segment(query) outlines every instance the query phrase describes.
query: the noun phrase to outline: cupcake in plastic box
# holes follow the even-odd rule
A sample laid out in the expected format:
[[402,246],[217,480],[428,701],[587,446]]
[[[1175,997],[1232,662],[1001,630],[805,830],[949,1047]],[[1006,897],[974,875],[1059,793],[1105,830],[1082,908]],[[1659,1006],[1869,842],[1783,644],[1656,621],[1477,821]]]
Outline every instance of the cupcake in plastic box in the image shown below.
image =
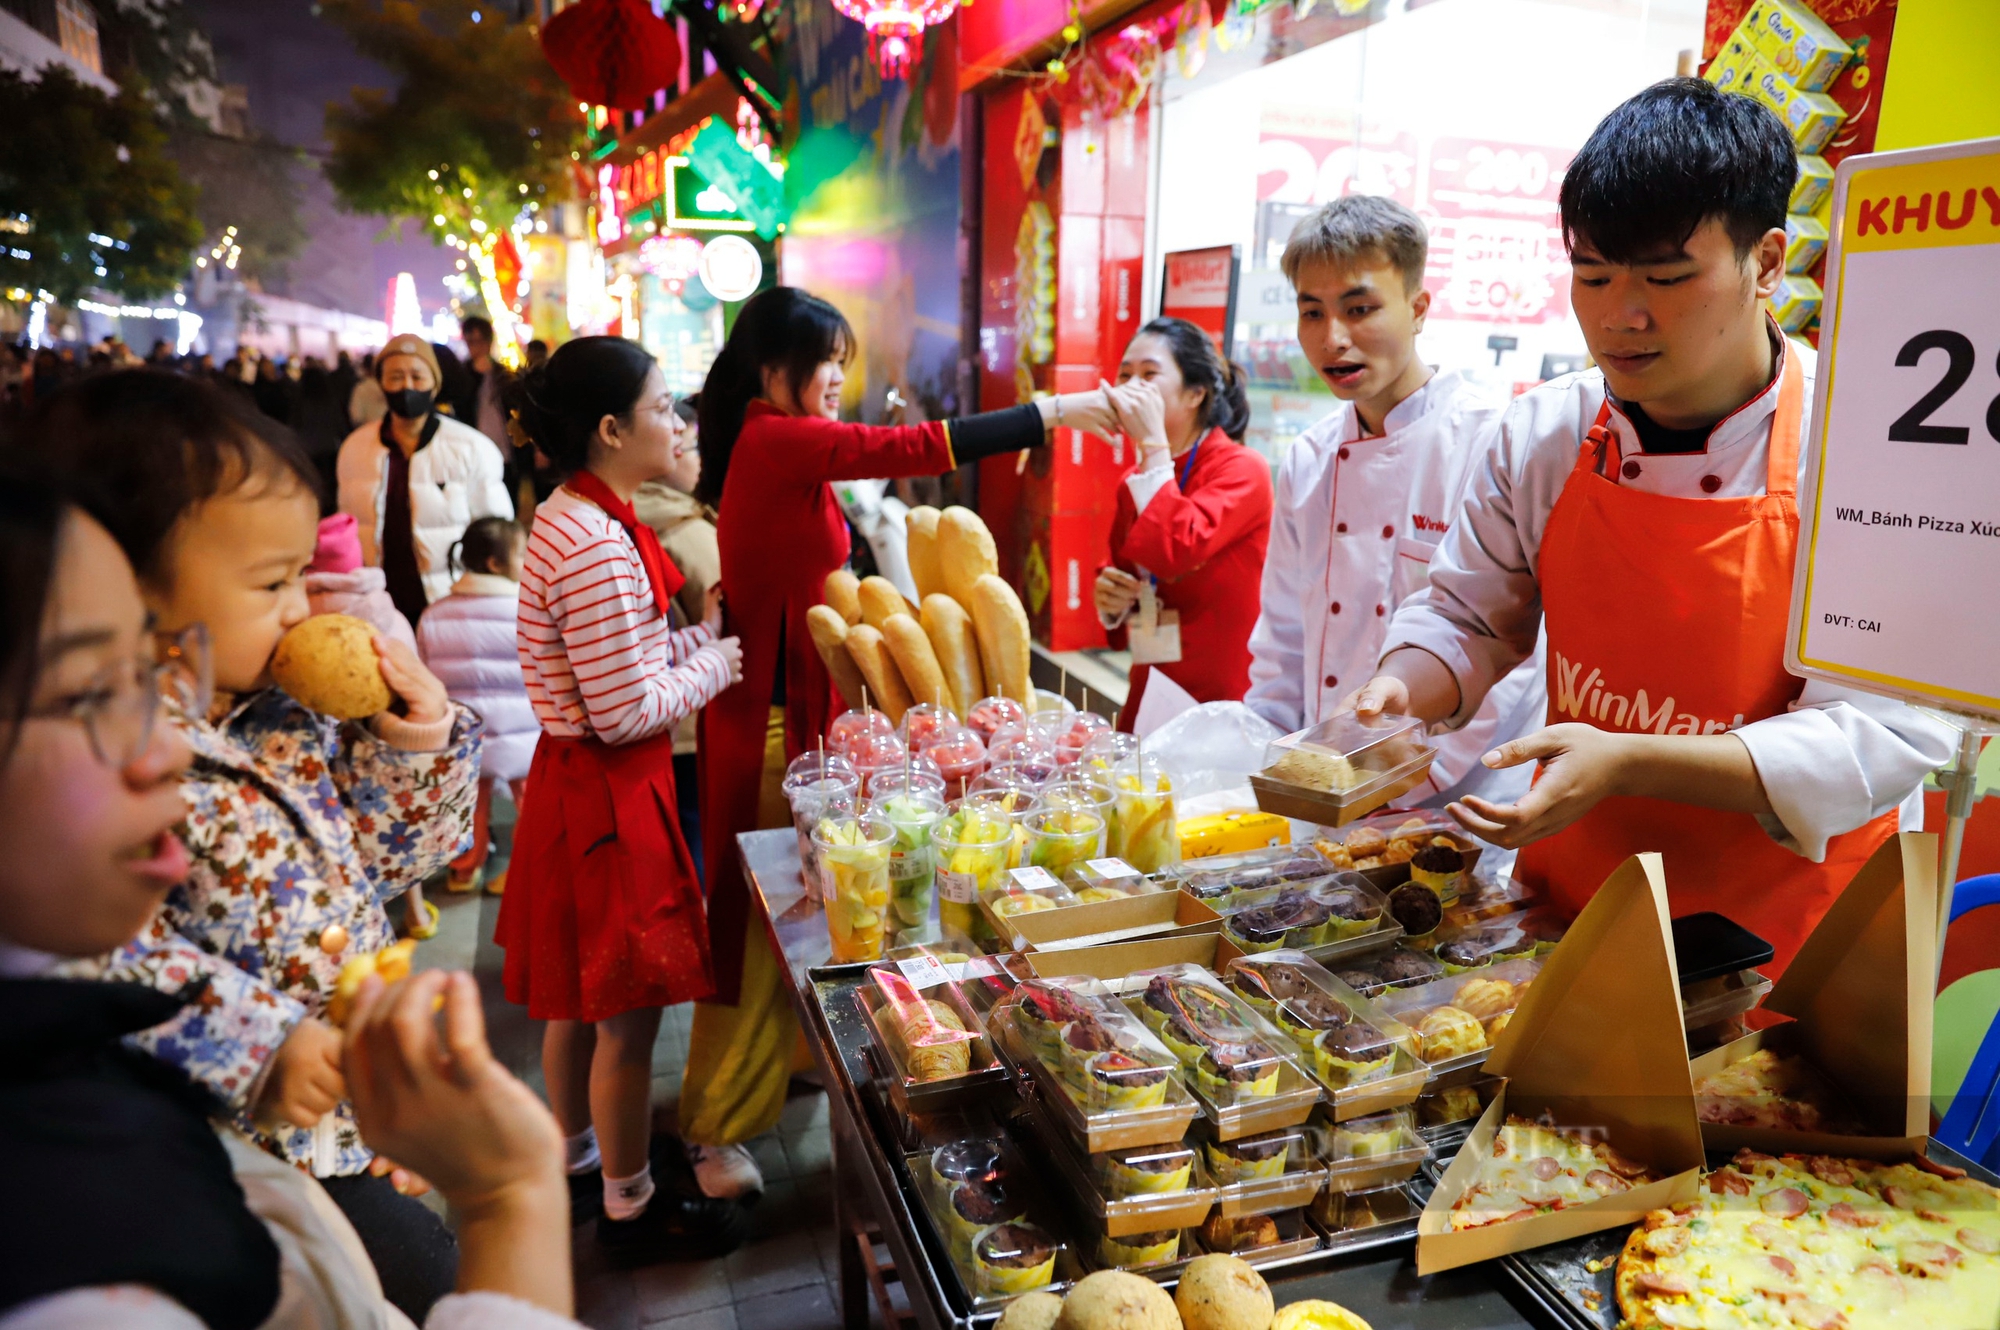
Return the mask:
[[1178,1229],[1158,1232],[1114,1237],[1107,1235],[1100,1239],[1098,1254],[1100,1262],[1107,1266],[1126,1269],[1157,1265],[1175,1260],[1179,1253],[1181,1235]]
[[1194,1151],[1183,1145],[1134,1147],[1092,1156],[1092,1168],[1103,1195],[1111,1199],[1172,1193],[1187,1190],[1192,1181]]
[[1296,1129],[1262,1134],[1233,1141],[1207,1140],[1203,1147],[1209,1173],[1219,1185],[1274,1179],[1287,1172],[1294,1143],[1300,1139]]
[[1044,1230],[1028,1223],[1006,1223],[983,1231],[972,1241],[971,1254],[976,1292],[986,1296],[1012,1296],[1045,1287],[1051,1282],[1059,1244]]

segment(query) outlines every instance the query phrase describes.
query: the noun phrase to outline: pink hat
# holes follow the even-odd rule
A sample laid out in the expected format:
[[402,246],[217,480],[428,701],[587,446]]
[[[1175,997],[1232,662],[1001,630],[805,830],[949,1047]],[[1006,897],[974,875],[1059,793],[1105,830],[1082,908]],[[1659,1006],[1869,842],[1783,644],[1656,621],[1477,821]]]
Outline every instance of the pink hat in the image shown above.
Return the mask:
[[362,566],[362,558],[357,522],[353,514],[339,513],[322,519],[318,524],[315,552],[308,571],[319,573],[352,573]]

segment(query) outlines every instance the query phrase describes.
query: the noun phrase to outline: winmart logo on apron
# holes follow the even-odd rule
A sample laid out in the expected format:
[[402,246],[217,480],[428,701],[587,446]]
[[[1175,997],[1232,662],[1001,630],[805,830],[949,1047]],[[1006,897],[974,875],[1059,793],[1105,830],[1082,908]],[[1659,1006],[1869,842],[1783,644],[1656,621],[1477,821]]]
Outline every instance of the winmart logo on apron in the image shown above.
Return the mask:
[[1601,727],[1659,734],[1706,735],[1726,732],[1745,724],[1745,716],[1739,712],[1731,720],[1704,720],[1688,712],[1675,713],[1675,697],[1666,694],[1655,704],[1644,686],[1629,696],[1611,691],[1598,668],[1591,668],[1586,677],[1583,662],[1570,660],[1557,651],[1551,651],[1554,679],[1551,714],[1591,722]]

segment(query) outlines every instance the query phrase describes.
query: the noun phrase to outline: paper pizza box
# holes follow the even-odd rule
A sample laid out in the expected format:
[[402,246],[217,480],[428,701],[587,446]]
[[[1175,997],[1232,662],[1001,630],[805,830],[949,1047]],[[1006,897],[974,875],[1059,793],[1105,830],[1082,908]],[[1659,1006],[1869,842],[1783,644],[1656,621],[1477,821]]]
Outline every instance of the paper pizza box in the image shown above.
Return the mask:
[[1141,937],[1219,932],[1222,926],[1221,916],[1204,902],[1176,889],[1102,901],[1097,901],[1008,916],[998,915],[985,900],[980,906],[995,934],[1017,951],[1065,950]]
[[[1417,1251],[1420,1276],[1640,1221],[1648,1211],[1694,1200],[1703,1158],[1686,1059],[1675,961],[1660,856],[1648,853],[1630,858],[1610,876],[1549,956],[1489,1055],[1485,1070],[1507,1079],[1436,1188],[1419,1222]],[[1463,1231],[1449,1228],[1454,1206],[1478,1177],[1509,1114],[1598,1131],[1613,1148],[1659,1173],[1658,1180],[1585,1205]]]
[[1713,1123],[1700,1125],[1706,1148],[1730,1152],[1746,1147],[1769,1154],[1808,1153],[1896,1160],[1924,1150],[1929,1131],[1932,1036],[1932,994],[1936,971],[1937,836],[1905,832],[1890,839],[1867,861],[1817,925],[1763,1004],[1763,1009],[1792,1019],[1734,1040],[1694,1060],[1689,1071],[1696,1082],[1768,1047],[1783,1056],[1800,1055],[1824,1076],[1870,1130],[1861,1136]]

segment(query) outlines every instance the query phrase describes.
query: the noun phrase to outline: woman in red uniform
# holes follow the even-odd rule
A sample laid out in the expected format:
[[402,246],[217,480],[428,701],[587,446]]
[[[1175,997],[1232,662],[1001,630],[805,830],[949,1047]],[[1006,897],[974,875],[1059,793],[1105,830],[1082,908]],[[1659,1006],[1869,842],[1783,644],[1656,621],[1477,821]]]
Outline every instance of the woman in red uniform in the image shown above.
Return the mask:
[[1258,617],[1262,574],[1274,502],[1269,463],[1240,442],[1249,414],[1242,369],[1221,359],[1207,334],[1187,320],[1159,317],[1140,330],[1125,353],[1113,399],[1126,433],[1140,445],[1135,467],[1119,488],[1111,536],[1114,564],[1100,571],[1095,587],[1095,606],[1115,645],[1130,647],[1133,658],[1129,696],[1119,718],[1121,728],[1131,729],[1152,670],[1158,668],[1199,702],[1241,700],[1249,686],[1249,637]]
[[1001,411],[914,426],[869,426],[838,421],[845,365],[856,346],[852,330],[837,308],[800,290],[777,286],[746,303],[706,380],[699,403],[704,465],[696,496],[716,507],[722,583],[728,595],[729,629],[743,639],[744,681],[702,712],[700,739],[704,855],[717,997],[696,1007],[679,1119],[698,1178],[710,1196],[761,1190],[761,1177],[742,1142],[776,1124],[797,1033],[761,929],[747,928],[751,909],[734,839],[740,831],[790,824],[778,785],[787,761],[811,748],[835,714],[838,696],[806,629],[805,613],[822,599],[824,578],[849,559],[849,533],[830,481],[937,475],[977,458],[1038,446],[1056,425],[1107,434],[1117,426],[1103,391],[1069,394]]

